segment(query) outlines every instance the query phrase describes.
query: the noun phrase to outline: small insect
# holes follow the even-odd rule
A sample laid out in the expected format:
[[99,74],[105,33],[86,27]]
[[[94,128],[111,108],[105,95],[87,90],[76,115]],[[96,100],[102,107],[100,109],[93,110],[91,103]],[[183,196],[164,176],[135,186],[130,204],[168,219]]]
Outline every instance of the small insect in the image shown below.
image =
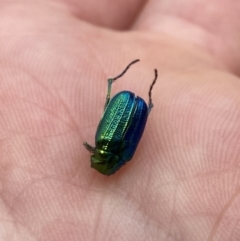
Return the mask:
[[126,73],[130,66],[141,60],[138,59],[133,61],[126,67],[122,73],[115,77],[108,79],[108,87],[105,105],[104,112],[97,129],[95,137],[95,148],[86,142],[82,143],[91,154],[91,167],[105,175],[112,175],[118,170],[127,162],[132,159],[142,135],[147,121],[147,119],[153,106],[151,93],[158,76],[157,70],[155,68],[155,77],[149,89],[149,101],[148,106],[146,103],[141,97],[135,96],[135,94],[129,91],[122,91],[118,93],[110,99],[111,87],[113,82],[124,75]]

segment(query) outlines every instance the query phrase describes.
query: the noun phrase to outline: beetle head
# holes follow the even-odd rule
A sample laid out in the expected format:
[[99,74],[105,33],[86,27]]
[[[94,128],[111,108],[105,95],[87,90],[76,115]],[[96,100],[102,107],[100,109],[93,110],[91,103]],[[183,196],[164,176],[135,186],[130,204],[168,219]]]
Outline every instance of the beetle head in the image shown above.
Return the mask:
[[91,167],[95,169],[101,173],[105,175],[110,175],[114,173],[118,170],[118,167],[116,170],[116,166],[117,167],[119,162],[119,158],[116,154],[102,150],[96,149],[94,153],[91,157]]

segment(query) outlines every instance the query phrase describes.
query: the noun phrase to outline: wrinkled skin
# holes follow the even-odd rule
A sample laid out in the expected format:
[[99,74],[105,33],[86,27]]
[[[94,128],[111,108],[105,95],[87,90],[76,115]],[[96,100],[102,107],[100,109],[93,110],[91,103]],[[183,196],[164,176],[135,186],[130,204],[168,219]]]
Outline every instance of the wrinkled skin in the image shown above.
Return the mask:
[[[165,0],[139,1],[135,0],[97,1],[70,0],[54,1],[13,1],[0,2],[0,165],[0,240],[9,241],[129,241],[238,241],[240,236],[240,48],[240,5],[238,1],[208,0]],[[112,94],[124,89],[130,90],[147,99],[147,92],[154,75],[154,67],[159,70],[159,78],[153,90],[154,106],[138,149],[133,159],[112,177],[103,176],[90,167],[90,155],[82,145],[85,140],[94,145],[94,135],[103,110],[107,88],[107,78],[117,76],[129,62],[140,57],[141,62],[131,67],[125,76],[114,83]]]

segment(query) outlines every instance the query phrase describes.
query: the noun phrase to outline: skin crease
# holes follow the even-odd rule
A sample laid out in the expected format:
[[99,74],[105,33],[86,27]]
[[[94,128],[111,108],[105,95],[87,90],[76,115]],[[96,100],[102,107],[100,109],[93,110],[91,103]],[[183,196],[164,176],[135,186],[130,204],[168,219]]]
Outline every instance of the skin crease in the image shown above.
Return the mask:
[[[142,241],[238,241],[240,234],[240,96],[239,66],[240,62],[240,26],[239,22],[240,4],[236,1],[212,0],[176,1],[115,1],[113,6],[112,1],[62,1],[0,1],[0,8],[0,147],[0,240],[9,241],[84,241],[133,240]],[[142,60],[130,68],[124,77],[113,84],[112,95],[123,89],[130,90],[147,100],[149,86],[154,76],[154,68],[158,69],[159,77],[153,89],[153,108],[143,136],[133,160],[111,177],[104,176],[90,168],[90,155],[81,144],[86,141],[94,145],[94,134],[102,113],[107,89],[107,78],[116,76],[135,58]]]

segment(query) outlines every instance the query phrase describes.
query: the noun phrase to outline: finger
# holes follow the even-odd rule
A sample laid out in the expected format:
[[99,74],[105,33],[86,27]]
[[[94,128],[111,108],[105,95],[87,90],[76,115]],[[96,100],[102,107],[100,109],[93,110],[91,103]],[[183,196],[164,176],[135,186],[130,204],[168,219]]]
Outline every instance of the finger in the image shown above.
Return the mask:
[[151,0],[144,9],[133,29],[158,31],[172,36],[187,43],[199,46],[224,64],[232,71],[240,75],[240,23],[239,19],[240,13],[240,5],[238,1],[219,1],[215,0],[210,2],[206,0],[193,0],[195,1],[185,0],[184,2],[180,0],[176,1],[165,1]]
[[94,0],[86,1],[82,0],[78,1],[74,0],[63,0],[64,4],[70,11],[72,13],[79,18],[85,21],[101,26],[117,29],[125,29],[129,27],[132,23],[145,2],[145,0],[120,0],[114,1],[108,0],[102,1]]

